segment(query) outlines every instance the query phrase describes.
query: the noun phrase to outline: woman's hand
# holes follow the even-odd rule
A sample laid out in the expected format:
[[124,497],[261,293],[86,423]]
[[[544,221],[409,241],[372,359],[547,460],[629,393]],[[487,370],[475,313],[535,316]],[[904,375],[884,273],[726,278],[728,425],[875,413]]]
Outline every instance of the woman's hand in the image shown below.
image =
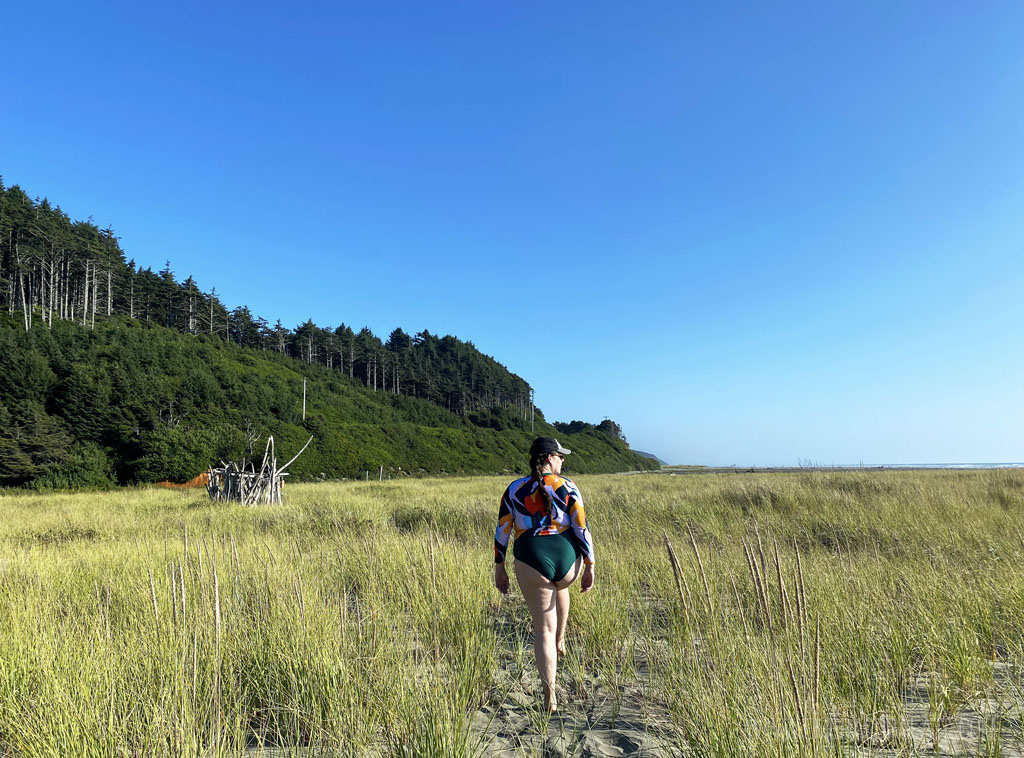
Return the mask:
[[580,589],[581,593],[585,593],[592,589],[594,582],[594,568],[593,564],[585,564],[583,570],[580,582]]
[[509,595],[509,578],[504,563],[495,564],[495,571],[494,582],[495,586],[500,593],[504,595]]

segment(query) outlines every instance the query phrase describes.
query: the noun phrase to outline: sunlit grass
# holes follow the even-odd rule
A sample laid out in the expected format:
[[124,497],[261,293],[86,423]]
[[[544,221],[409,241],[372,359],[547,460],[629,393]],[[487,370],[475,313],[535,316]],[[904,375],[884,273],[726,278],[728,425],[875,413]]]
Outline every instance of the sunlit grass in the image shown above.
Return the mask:
[[[508,697],[508,672],[518,667],[534,676],[526,609],[519,598],[503,599],[491,587],[493,529],[504,478],[289,485],[284,506],[250,508],[209,502],[202,493],[131,489],[99,494],[0,495],[0,751],[5,755],[235,755],[260,745],[310,748],[321,754],[459,755],[487,753],[471,723],[474,711]],[[579,476],[598,552],[597,590],[574,601],[559,685],[567,692],[566,710],[584,706],[597,684],[610,693],[641,681],[651,707],[670,720],[670,744],[692,755],[843,755],[910,748],[921,741],[907,714],[917,701],[934,745],[980,700],[1002,702],[977,735],[976,754],[991,755],[1021,742],[1019,694],[1024,637],[1024,471]],[[670,567],[666,536],[679,562],[678,583]]]

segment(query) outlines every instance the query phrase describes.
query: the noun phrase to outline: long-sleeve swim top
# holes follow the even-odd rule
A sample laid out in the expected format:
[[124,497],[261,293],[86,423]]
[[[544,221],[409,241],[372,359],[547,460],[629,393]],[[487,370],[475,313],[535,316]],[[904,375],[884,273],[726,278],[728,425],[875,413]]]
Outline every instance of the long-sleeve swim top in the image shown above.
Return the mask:
[[[512,482],[505,491],[500,502],[497,528],[495,535],[495,563],[504,563],[509,540],[512,535],[517,539],[524,535],[535,536],[558,534],[571,528],[578,544],[582,550],[585,564],[594,564],[594,551],[592,537],[588,528],[582,496],[577,486],[568,478],[549,473],[541,476],[530,475]],[[552,504],[551,509],[539,490],[542,485]]]

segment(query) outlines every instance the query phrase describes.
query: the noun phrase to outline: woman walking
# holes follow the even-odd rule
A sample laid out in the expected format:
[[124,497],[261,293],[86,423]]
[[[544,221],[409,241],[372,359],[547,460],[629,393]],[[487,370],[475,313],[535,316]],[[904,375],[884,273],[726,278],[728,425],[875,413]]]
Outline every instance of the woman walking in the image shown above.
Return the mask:
[[564,638],[570,603],[568,587],[580,576],[581,593],[590,590],[594,582],[594,550],[580,491],[574,483],[560,474],[564,458],[572,452],[550,437],[537,437],[530,447],[530,475],[511,482],[501,498],[495,541],[495,586],[503,594],[509,593],[509,578],[504,564],[510,535],[514,537],[515,576],[531,614],[534,626],[536,660],[544,690],[545,708],[551,712],[558,710],[555,688],[557,654],[564,654]]

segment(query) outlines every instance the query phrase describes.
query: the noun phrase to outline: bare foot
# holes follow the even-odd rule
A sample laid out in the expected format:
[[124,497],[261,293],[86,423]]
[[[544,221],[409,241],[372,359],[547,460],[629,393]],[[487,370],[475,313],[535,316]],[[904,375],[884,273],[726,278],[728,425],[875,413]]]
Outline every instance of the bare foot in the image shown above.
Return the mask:
[[565,655],[565,646],[564,635],[556,640],[556,651],[558,655]]
[[549,689],[546,688],[544,697],[545,701],[545,710],[549,713],[554,713],[558,711],[556,695],[553,688]]

